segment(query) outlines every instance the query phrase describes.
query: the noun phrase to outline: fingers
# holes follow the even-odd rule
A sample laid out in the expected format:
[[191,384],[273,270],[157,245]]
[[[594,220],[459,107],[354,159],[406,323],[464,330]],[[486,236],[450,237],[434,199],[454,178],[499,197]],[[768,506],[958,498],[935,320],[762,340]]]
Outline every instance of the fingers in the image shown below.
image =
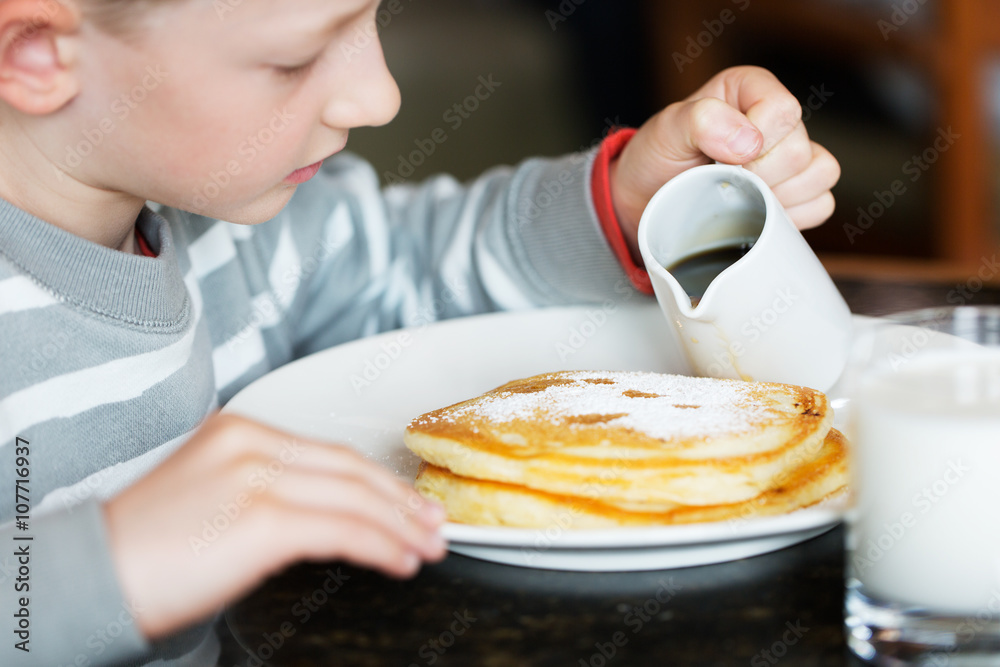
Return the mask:
[[819,225],[832,215],[835,205],[831,189],[840,178],[840,165],[830,152],[816,142],[810,142],[810,159],[805,168],[777,184],[770,187],[798,228],[803,229]]
[[434,506],[427,502],[408,504],[406,499],[395,494],[386,495],[362,478],[343,475],[332,480],[329,475],[310,471],[293,470],[287,473],[274,483],[268,491],[269,498],[280,502],[284,510],[290,513],[301,512],[323,512],[335,517],[349,518],[377,527],[409,550],[427,559],[438,559],[444,554],[445,544],[438,531],[440,524],[428,510]]
[[772,188],[805,171],[811,163],[813,158],[813,148],[804,125],[800,125],[781,140],[774,143],[753,160],[743,165],[749,170],[754,172]]
[[815,142],[809,142],[809,161],[798,171],[785,178],[768,174],[771,180],[765,178],[778,198],[786,208],[798,205],[814,199],[817,195],[829,190],[836,184],[840,176],[840,165],[829,151]]
[[387,470],[353,450],[326,443],[313,443],[295,464],[297,469],[339,476],[349,476],[380,492],[386,499],[396,505],[407,507],[411,509],[423,508],[423,512],[418,512],[418,518],[425,519],[443,515],[443,509],[438,505],[419,496],[411,486],[398,479]]
[[789,132],[787,126],[781,124],[779,116],[773,116],[769,131],[755,134],[754,147],[745,153],[734,149],[734,144],[749,128],[746,117],[720,99],[705,98],[666,109],[662,132],[665,146],[660,149],[667,159],[682,160],[685,168],[696,165],[701,155],[729,164],[741,164],[758,175],[768,184],[799,228],[813,227],[825,221],[834,211],[834,200],[830,191],[840,177],[840,165],[830,152],[810,139],[803,124],[797,123]]
[[[772,189],[798,228],[814,227],[822,223],[834,212],[834,199],[830,191],[839,179],[841,169],[835,158],[823,147],[810,140],[801,118],[801,105],[773,74],[761,68],[751,67],[737,67],[720,72],[691,98],[712,95],[746,115],[747,120],[759,130],[762,137],[762,147],[752,160],[728,160],[712,152],[711,138],[705,134],[704,150],[707,155],[722,162],[741,164],[761,177]],[[713,117],[718,121],[723,115],[712,109]],[[702,123],[691,123],[697,128]]]
[[818,226],[827,220],[835,210],[835,201],[832,193],[827,192],[811,201],[785,210],[798,229],[806,229]]
[[257,423],[236,419],[224,425],[227,455],[217,459],[216,487],[233,498],[241,494],[255,502],[277,501],[286,513],[301,511],[322,511],[378,525],[387,534],[404,543],[411,550],[425,558],[439,558],[445,547],[437,531],[444,519],[444,510],[438,505],[419,496],[413,488],[396,478],[386,470],[352,450],[336,445],[296,437]]
[[[663,184],[687,169],[715,160],[723,163],[743,165],[756,173],[772,188],[810,171],[815,158],[813,145],[801,120],[801,107],[795,97],[767,70],[756,67],[738,67],[722,71],[686,100],[670,105],[641,127],[609,171],[614,209],[635,256],[635,234],[643,210],[651,197]],[[799,197],[794,206],[804,204],[824,194],[828,187],[816,191],[813,185],[836,171],[832,157],[820,159],[823,172],[802,181],[804,193],[816,192],[809,198]],[[823,207],[817,203],[803,220],[811,224]]]
[[281,478],[286,471],[302,471],[320,473],[336,478],[350,477],[380,491],[389,502],[414,509],[423,506],[423,511],[416,513],[417,518],[433,526],[438,525],[444,513],[440,506],[419,496],[413,489],[380,466],[353,450],[334,444],[296,437],[262,424],[229,415],[217,418],[216,423],[224,419],[219,436],[229,441],[221,451],[213,452],[215,465],[223,469],[232,466],[234,458],[239,461],[246,474],[242,476],[247,486],[264,489],[274,480]]
[[404,578],[413,576],[419,568],[422,560],[437,561],[444,557],[444,550],[435,556],[423,558],[392,534],[369,522],[359,518],[332,514],[318,510],[312,511],[298,509],[294,512],[278,514],[283,527],[282,536],[287,542],[292,560],[344,560],[353,564],[378,570],[395,577]]

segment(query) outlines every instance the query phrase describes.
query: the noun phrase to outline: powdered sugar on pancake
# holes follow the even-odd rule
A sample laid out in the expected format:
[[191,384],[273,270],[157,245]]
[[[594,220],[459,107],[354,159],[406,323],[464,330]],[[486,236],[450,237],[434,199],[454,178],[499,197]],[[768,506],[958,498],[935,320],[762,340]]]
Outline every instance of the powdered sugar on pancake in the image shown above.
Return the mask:
[[546,382],[499,389],[472,402],[445,410],[438,418],[468,419],[483,424],[538,419],[582,429],[592,426],[627,428],[658,439],[694,438],[751,431],[770,419],[788,416],[776,406],[769,404],[759,386],[748,382],[637,372],[606,372],[572,371],[545,376]]

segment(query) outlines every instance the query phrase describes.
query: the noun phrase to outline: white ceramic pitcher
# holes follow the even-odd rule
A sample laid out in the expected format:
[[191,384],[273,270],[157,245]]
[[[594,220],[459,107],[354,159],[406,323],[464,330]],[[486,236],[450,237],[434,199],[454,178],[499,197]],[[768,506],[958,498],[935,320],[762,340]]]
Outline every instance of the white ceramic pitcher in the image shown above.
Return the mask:
[[[671,334],[685,351],[694,371],[700,375],[791,383],[826,391],[836,382],[846,363],[852,332],[851,312],[824,268],[767,185],[754,174],[738,166],[716,164],[693,168],[675,177],[654,195],[640,219],[639,245],[657,299],[671,327]],[[667,267],[675,267],[688,258],[743,243],[752,247],[715,277],[696,303]]]

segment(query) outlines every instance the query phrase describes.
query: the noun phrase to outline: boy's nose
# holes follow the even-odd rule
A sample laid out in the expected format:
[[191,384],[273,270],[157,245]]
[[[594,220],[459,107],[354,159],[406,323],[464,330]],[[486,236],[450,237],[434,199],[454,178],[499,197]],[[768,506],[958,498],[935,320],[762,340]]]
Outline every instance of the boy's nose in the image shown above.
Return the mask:
[[395,117],[400,107],[400,91],[386,64],[381,47],[376,38],[364,48],[350,54],[342,53],[344,60],[338,70],[344,73],[333,80],[329,100],[324,108],[323,123],[336,129],[347,129],[355,127],[385,125]]

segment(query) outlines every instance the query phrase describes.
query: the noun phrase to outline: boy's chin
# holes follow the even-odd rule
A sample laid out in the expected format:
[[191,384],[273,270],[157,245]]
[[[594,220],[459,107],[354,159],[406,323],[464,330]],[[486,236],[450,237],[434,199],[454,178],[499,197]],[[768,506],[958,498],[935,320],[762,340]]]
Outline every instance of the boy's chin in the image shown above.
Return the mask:
[[288,203],[296,190],[295,186],[285,186],[277,188],[248,203],[225,205],[227,204],[210,203],[202,208],[196,207],[179,207],[192,213],[233,223],[247,225],[256,225],[270,220],[277,216]]

